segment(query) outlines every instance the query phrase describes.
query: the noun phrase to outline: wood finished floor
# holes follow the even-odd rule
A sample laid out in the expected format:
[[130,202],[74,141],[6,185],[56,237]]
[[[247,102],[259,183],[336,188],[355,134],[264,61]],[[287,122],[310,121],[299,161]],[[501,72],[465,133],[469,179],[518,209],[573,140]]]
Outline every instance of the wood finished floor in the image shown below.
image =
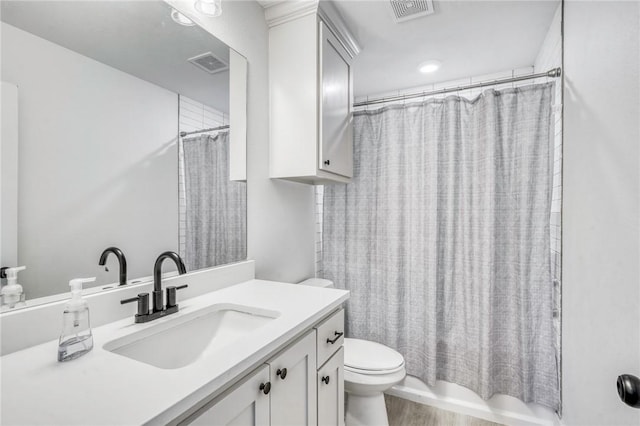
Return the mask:
[[473,417],[460,414],[435,408],[396,397],[385,395],[385,399],[390,426],[501,426],[500,424],[491,422]]

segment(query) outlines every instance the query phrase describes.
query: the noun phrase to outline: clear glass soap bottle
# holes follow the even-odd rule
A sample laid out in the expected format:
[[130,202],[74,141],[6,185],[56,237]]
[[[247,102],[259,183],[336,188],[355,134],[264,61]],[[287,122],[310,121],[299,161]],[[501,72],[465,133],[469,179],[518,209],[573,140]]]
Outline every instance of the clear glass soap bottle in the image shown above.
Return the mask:
[[75,279],[70,281],[71,293],[71,298],[65,307],[63,314],[63,328],[59,339],[58,354],[58,361],[62,362],[75,359],[89,352],[93,347],[93,338],[90,325],[89,308],[86,300],[82,298],[82,285],[86,282],[94,282],[96,277]]

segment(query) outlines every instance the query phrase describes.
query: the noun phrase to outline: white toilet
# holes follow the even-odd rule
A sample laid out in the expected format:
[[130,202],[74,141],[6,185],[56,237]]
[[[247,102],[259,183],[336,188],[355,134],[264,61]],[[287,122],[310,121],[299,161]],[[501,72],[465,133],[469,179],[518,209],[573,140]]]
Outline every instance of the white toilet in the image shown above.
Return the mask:
[[[344,383],[346,395],[346,426],[389,426],[383,392],[405,379],[406,374],[404,359],[400,353],[384,345],[374,342],[360,339],[344,338]],[[333,287],[333,282],[323,279],[314,278],[303,281],[299,284],[323,287]]]

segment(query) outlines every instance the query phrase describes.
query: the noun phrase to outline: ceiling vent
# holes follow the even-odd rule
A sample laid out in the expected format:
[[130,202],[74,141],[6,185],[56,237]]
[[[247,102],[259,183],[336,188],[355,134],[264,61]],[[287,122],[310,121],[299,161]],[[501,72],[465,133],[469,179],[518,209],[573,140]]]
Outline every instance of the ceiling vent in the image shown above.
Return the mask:
[[212,54],[210,51],[206,53],[202,54],[188,59],[189,62],[201,69],[211,74],[214,74],[220,72],[225,71],[229,69],[228,63]]
[[396,22],[402,22],[413,19],[432,14],[434,13],[433,3],[432,0],[390,0],[391,6],[392,7]]

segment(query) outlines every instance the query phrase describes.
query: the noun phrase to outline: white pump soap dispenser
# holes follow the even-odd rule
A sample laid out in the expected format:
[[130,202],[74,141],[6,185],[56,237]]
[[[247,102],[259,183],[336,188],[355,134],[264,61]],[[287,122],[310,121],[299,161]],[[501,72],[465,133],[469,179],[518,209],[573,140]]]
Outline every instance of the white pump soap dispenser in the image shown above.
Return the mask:
[[71,288],[71,299],[67,303],[63,315],[63,329],[59,339],[58,356],[58,361],[62,362],[75,359],[89,352],[93,347],[93,339],[90,325],[89,312],[89,308],[86,300],[82,298],[82,285],[86,282],[93,282],[97,278],[94,277],[90,278],[81,278],[71,280],[69,284]]
[[2,301],[1,303],[3,307],[13,308],[24,305],[25,298],[22,286],[17,283],[17,273],[27,268],[24,266],[9,268],[5,271],[8,284],[1,289],[0,294]]

